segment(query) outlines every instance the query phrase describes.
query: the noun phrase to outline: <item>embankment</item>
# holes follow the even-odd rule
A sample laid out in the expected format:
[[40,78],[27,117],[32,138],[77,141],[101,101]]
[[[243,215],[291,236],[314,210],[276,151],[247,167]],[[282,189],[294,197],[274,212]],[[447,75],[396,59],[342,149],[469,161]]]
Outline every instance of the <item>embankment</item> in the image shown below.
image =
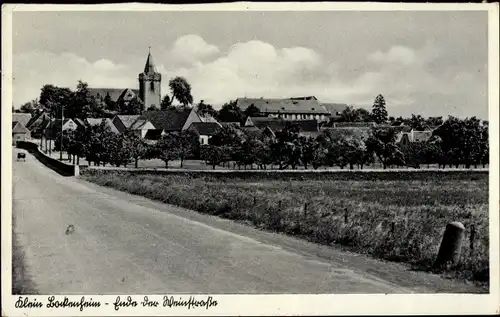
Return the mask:
[[34,156],[41,162],[48,167],[52,169],[60,174],[64,176],[79,176],[79,166],[75,165],[67,164],[56,159],[52,158],[48,156],[40,150],[38,145],[32,142],[26,141],[18,141],[16,145],[18,148],[26,150]]

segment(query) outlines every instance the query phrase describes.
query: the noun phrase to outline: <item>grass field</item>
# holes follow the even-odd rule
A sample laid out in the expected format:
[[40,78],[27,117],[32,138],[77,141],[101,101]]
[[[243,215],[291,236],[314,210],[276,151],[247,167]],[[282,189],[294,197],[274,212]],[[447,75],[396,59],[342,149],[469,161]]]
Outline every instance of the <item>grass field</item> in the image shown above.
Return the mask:
[[[467,227],[459,265],[448,268],[444,275],[487,284],[489,277],[488,242],[488,177],[486,173],[469,179],[453,179],[452,174],[438,175],[434,179],[408,180],[289,180],[264,180],[256,178],[249,179],[183,175],[161,175],[90,171],[82,177],[96,183],[198,211],[247,223],[260,228],[302,237],[316,243],[341,245],[353,251],[388,260],[410,263],[417,270],[429,270],[436,256],[445,226],[449,221],[460,221]],[[475,236],[472,250],[470,246],[470,230],[473,223],[475,228]]]

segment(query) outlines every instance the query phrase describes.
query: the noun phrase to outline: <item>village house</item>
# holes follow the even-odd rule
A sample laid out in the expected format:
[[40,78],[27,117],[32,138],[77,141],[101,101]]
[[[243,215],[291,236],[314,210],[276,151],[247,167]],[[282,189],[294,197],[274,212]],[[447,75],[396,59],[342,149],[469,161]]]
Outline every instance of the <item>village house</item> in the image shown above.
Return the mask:
[[[112,133],[118,134],[120,133],[113,122],[110,118],[86,118],[84,121],[87,125],[92,126],[97,126],[101,124],[102,124],[103,120],[104,120],[106,126],[110,129]],[[75,119],[75,122],[78,124],[76,125],[80,125],[77,121],[82,121],[79,119]]]
[[146,111],[142,113],[141,118],[145,119],[152,123],[155,129],[149,129],[145,135],[145,138],[154,140],[159,138],[169,132],[178,132],[187,130],[193,122],[203,122],[194,108],[186,109],[181,110],[173,109],[164,110]]
[[403,149],[408,147],[411,143],[418,142],[426,142],[430,140],[431,140],[433,134],[433,130],[417,131],[412,129],[408,132],[404,131],[402,131],[396,134],[396,144],[397,144]]
[[29,121],[26,126],[30,131],[31,133],[31,137],[38,138],[42,137],[44,130],[51,121],[52,119],[47,113],[43,112],[36,117],[32,117]]
[[18,122],[22,123],[23,126],[27,127],[28,124],[32,118],[32,115],[29,113],[12,113],[12,122]]
[[22,122],[17,121],[13,121],[12,124],[12,144],[15,145],[17,141],[24,141],[28,139],[30,139],[30,131],[26,128]]
[[140,115],[117,115],[112,119],[112,123],[116,128],[119,133],[123,133],[127,131],[132,131],[142,138],[146,137],[147,132],[155,129],[155,126],[148,120],[144,118]]
[[[277,132],[283,130],[290,121],[281,118],[265,117],[248,117],[242,130],[246,131],[250,131],[250,133],[255,133],[255,128],[262,130],[262,134],[270,133],[274,138],[276,133]],[[293,122],[298,128],[300,132],[300,135],[310,137],[317,137],[320,133],[319,123],[318,120],[298,120]]]
[[194,122],[188,127],[187,131],[192,131],[196,133],[199,137],[200,146],[201,145],[205,145],[209,144],[209,141],[211,137],[220,131],[221,127],[218,123],[214,122]]
[[47,125],[44,130],[44,135],[46,139],[54,139],[54,138],[58,136],[56,135],[62,131],[72,130],[76,130],[78,126],[73,120],[69,118],[65,118],[64,120],[58,119],[52,119]]

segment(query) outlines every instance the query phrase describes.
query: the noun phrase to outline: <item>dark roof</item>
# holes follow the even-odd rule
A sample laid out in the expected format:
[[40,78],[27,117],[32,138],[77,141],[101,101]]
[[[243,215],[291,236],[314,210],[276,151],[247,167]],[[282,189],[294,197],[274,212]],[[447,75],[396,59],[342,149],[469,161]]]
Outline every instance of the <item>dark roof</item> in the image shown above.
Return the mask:
[[270,128],[273,132],[280,131],[284,128],[288,123],[296,125],[301,131],[306,132],[310,132],[319,131],[318,120],[299,120],[295,121],[285,120],[277,118],[263,118],[268,120],[264,120],[260,117],[256,118],[250,118],[253,122],[255,127],[262,129],[266,128],[266,127]]
[[21,123],[25,126],[27,126],[28,122],[31,120],[32,116],[30,113],[13,113],[12,116],[12,121],[16,121]]
[[[107,94],[109,93],[111,100],[116,102],[125,91],[129,89],[130,88],[88,88],[89,94],[94,97],[98,97],[99,96],[104,99]],[[139,90],[137,89],[130,89],[134,94],[138,96],[139,94]]]
[[302,97],[294,97],[288,99],[295,100],[319,100],[314,96],[304,96]]
[[238,98],[236,101],[237,105],[240,109],[240,110],[244,111],[252,104],[258,108],[259,108],[260,112],[267,113],[283,113],[300,114],[304,113],[311,114],[330,114],[317,100],[289,99],[274,99],[252,98]]
[[12,124],[12,133],[26,133],[30,132],[22,123],[17,121],[13,121]]
[[372,127],[376,125],[374,122],[334,122],[332,127],[339,128],[363,128]]
[[403,132],[407,133],[411,131],[413,129],[410,126],[402,125],[398,126],[393,126],[392,128],[397,132]]
[[46,113],[42,112],[42,113],[35,117],[31,118],[31,119],[26,126],[29,130],[33,130],[41,128],[45,128],[45,126],[49,123],[51,119],[49,115]]
[[[118,130],[110,118],[87,118],[86,120],[89,125],[92,126],[100,125],[104,119],[106,124],[109,128],[110,128],[111,132],[119,134],[118,133],[120,132]],[[75,120],[74,119],[75,123],[80,124]]]
[[335,116],[337,116],[347,108],[348,108],[348,105],[343,103],[324,103],[322,102],[323,107],[332,115]]
[[76,118],[72,120],[78,125],[81,126],[85,126],[85,122],[81,119],[80,118]]
[[158,129],[156,130],[148,130],[146,133],[144,138],[146,139],[153,140],[157,140],[161,138],[161,136],[162,130],[158,130]]
[[150,52],[149,51],[148,55],[144,70],[144,73],[147,74],[155,73],[157,72],[153,58]]
[[139,130],[143,128],[146,124],[150,123],[150,121],[144,118],[140,117],[128,128],[131,130]]
[[136,90],[134,90],[127,88],[125,89],[124,89],[116,101],[118,102],[122,100],[127,101],[129,101],[135,98],[139,99],[140,101],[139,92]]
[[241,123],[239,122],[218,122],[223,126],[230,126],[236,128],[241,126]]
[[134,122],[135,122],[142,116],[138,115],[117,115],[116,117],[122,122],[126,129],[130,128]]
[[171,109],[167,110],[147,111],[143,112],[142,117],[148,120],[158,129],[168,131],[180,131],[184,125],[191,112],[191,109],[179,110]]
[[265,130],[254,126],[248,126],[244,127],[241,127],[240,130],[243,131],[246,136],[254,137],[255,138],[260,139],[262,135],[263,130]]
[[190,127],[190,129],[193,129],[198,132],[199,135],[206,135],[210,136],[214,135],[220,130],[220,126],[216,123],[212,122],[193,122]]
[[368,128],[327,128],[322,130],[325,132],[329,131],[330,135],[331,133],[333,137],[339,137],[344,136],[355,135],[366,138],[370,135],[372,129]]
[[12,123],[12,133],[28,133],[31,131],[26,128],[22,122],[15,121],[13,122]]

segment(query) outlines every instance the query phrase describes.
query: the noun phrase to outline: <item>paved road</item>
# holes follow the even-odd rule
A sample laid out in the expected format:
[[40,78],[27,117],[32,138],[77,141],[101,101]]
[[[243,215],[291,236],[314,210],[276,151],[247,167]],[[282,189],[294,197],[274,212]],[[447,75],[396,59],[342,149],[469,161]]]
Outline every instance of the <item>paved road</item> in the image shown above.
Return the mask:
[[[80,179],[63,177],[39,163],[34,157],[28,154],[26,163],[13,161],[13,212],[16,219],[15,232],[26,255],[26,265],[39,293],[67,294],[166,293],[383,293],[431,292],[455,289],[460,291],[463,286],[426,274],[410,272],[400,265],[385,263],[278,235],[259,231],[242,225],[163,204],[88,183]],[[72,223],[76,228],[72,234],[65,234],[66,229]],[[13,156],[20,150],[15,149]]]

